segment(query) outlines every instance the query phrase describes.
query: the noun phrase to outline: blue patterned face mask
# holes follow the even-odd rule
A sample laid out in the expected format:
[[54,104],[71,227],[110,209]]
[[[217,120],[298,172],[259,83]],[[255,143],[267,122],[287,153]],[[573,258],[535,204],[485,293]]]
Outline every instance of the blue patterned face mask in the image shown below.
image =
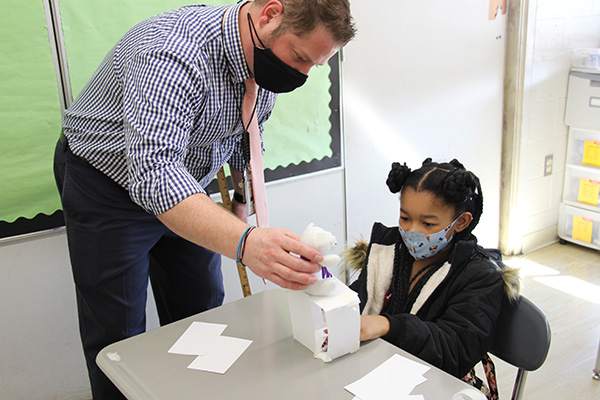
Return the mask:
[[416,259],[425,259],[433,256],[438,253],[446,247],[453,237],[446,238],[446,234],[454,225],[460,216],[444,229],[438,232],[429,235],[416,231],[405,232],[400,225],[398,228],[403,241],[411,255]]

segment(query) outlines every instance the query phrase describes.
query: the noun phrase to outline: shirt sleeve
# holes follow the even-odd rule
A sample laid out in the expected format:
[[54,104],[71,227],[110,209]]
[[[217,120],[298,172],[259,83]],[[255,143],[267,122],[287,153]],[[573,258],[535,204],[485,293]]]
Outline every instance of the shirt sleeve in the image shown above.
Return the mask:
[[193,178],[184,165],[191,128],[205,92],[201,74],[198,68],[174,51],[163,48],[142,50],[133,57],[124,74],[123,101],[127,167],[130,195],[135,202],[152,214],[161,214],[192,194],[205,192],[197,180]]
[[492,345],[497,322],[501,309],[504,284],[499,272],[493,268],[484,268],[480,263],[465,269],[459,279],[462,285],[453,287],[449,299],[435,299],[442,303],[440,316],[429,315],[426,321],[420,315],[402,314],[393,315],[382,314],[390,320],[390,331],[383,338],[393,344],[459,378],[465,376],[482,358]]

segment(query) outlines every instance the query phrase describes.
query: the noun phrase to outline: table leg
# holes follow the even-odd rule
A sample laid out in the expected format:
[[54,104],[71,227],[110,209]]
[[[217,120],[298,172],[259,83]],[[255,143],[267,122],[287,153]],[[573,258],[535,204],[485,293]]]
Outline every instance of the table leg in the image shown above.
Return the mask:
[[600,380],[600,342],[599,344],[598,351],[596,359],[595,366],[593,370],[593,379],[598,380]]

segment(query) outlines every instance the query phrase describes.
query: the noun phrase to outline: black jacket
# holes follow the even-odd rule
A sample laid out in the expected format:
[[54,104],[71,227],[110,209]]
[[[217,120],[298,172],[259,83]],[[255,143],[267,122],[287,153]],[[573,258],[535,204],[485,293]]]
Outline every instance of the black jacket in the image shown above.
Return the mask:
[[[499,261],[500,252],[490,252],[477,245],[477,239],[471,235],[469,239],[456,242],[448,257],[448,261],[431,276],[414,302],[411,313],[400,313],[396,310],[388,309],[383,315],[390,320],[390,331],[382,338],[425,361],[459,378],[464,377],[483,357],[492,345],[505,289],[501,262],[497,263],[494,258]],[[380,314],[383,299],[369,299],[371,295],[381,297],[390,287],[391,272],[381,273],[383,269],[400,268],[387,259],[396,252],[395,243],[401,240],[397,227],[389,228],[377,222],[373,227],[370,241],[360,276],[350,287],[358,293],[361,300],[361,313]]]

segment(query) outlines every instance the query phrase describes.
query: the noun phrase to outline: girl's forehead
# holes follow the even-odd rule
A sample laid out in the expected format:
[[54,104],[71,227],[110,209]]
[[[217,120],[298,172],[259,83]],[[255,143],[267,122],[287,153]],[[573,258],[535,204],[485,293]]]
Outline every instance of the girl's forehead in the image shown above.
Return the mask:
[[414,189],[409,187],[402,190],[400,200],[401,209],[406,212],[411,214],[444,216],[447,214],[454,214],[454,207],[446,203],[444,199],[427,190],[417,191]]

